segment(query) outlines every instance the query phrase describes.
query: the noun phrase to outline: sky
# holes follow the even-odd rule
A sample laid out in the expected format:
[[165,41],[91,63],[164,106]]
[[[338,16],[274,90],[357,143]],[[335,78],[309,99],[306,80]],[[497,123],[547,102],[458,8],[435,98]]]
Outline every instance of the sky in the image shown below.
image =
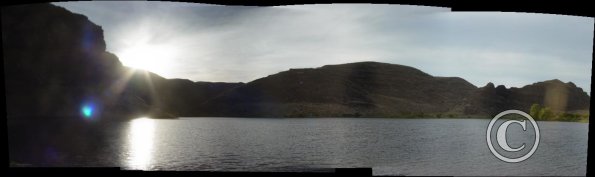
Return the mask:
[[324,65],[368,61],[374,61],[412,66],[434,76],[460,77],[479,87],[485,86],[488,82],[509,87],[520,87],[537,82],[554,79],[574,83],[590,94],[594,19],[587,17],[545,14],[505,12],[451,12],[449,8],[424,6],[357,4],[330,4],[263,7],[210,5],[206,4],[175,2],[88,2],[59,2],[54,4],[83,15],[103,28],[108,51],[117,55],[124,65],[146,69],[167,78],[181,78],[196,81],[227,82],[247,82],[293,68],[316,68]]

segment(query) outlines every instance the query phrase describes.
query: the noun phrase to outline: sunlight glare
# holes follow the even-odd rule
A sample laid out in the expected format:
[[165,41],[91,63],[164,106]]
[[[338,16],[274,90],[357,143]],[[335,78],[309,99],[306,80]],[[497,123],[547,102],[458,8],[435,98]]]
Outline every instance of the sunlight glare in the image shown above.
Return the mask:
[[140,118],[138,119],[132,120],[129,135],[129,152],[128,165],[134,169],[147,170],[150,164],[152,156],[152,152],[154,133],[154,120],[146,118]]
[[138,69],[141,69],[153,72],[160,75],[166,75],[171,71],[170,67],[172,60],[176,55],[177,52],[173,46],[163,45],[155,45],[143,43],[132,46],[129,48],[122,50],[118,55],[123,65]]

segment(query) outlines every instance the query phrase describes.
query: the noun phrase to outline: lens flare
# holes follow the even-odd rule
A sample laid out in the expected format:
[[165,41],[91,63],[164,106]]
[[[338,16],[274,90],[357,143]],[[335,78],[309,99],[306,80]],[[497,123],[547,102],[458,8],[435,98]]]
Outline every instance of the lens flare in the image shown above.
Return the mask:
[[84,117],[86,118],[90,118],[93,114],[93,107],[91,105],[87,104],[85,105],[83,105],[82,109],[81,107],[81,111]]

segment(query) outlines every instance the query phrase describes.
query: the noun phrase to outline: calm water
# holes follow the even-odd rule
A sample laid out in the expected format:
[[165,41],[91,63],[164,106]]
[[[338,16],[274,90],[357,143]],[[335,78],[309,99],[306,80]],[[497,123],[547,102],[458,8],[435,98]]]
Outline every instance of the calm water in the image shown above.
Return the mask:
[[[520,163],[506,163],[493,156],[487,147],[485,140],[486,128],[490,120],[474,119],[410,119],[332,118],[269,119],[259,118],[183,118],[178,120],[138,119],[132,121],[97,125],[91,122],[82,122],[75,125],[60,125],[44,124],[34,128],[17,125],[9,125],[10,158],[14,161],[42,166],[118,166],[128,169],[157,170],[275,171],[299,171],[343,167],[372,167],[374,175],[585,175],[586,167],[588,123],[538,122],[541,133],[541,141],[538,149],[532,157]],[[534,134],[522,134],[519,127],[510,126],[510,130],[523,136],[509,136],[509,146],[517,147],[527,140],[533,138]]]

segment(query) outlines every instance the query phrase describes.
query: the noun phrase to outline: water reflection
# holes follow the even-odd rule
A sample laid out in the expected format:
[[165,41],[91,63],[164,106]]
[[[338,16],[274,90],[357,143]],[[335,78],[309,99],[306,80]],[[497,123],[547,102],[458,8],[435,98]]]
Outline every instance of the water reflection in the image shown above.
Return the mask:
[[127,163],[130,168],[135,169],[141,170],[145,170],[149,169],[151,163],[153,143],[154,133],[154,120],[146,118],[140,118],[138,119],[132,120],[128,134],[128,154]]

